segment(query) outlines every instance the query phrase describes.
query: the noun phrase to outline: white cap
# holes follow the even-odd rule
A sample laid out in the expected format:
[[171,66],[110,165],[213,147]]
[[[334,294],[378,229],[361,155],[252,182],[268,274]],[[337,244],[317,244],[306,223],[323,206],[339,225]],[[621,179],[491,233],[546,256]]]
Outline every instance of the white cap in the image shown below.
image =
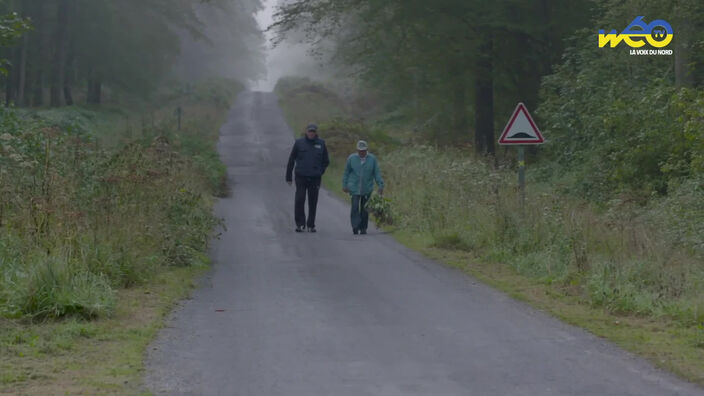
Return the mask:
[[366,141],[362,140],[360,140],[357,144],[357,150],[364,151],[368,150],[368,145]]

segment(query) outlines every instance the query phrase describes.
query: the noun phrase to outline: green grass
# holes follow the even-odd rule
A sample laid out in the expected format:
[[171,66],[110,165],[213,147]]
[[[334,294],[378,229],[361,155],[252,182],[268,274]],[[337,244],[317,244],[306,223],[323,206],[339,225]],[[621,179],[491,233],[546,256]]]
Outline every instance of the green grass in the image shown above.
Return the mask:
[[161,273],[152,281],[142,286],[117,291],[117,304],[112,317],[95,320],[73,318],[61,321],[44,321],[33,323],[0,320],[0,393],[45,394],[138,394],[146,391],[142,383],[144,351],[158,331],[175,302],[187,296],[193,286],[193,280],[208,267],[200,267],[175,268]]
[[197,264],[203,261],[210,234],[217,221],[211,214],[212,196],[222,194],[226,169],[220,162],[215,149],[217,132],[226,109],[218,105],[219,96],[202,103],[189,96],[179,96],[178,102],[188,115],[179,131],[171,111],[175,104],[168,103],[140,114],[152,120],[129,135],[113,128],[115,109],[100,110],[77,107],[32,112],[4,110],[1,118],[3,134],[0,144],[2,172],[0,176],[0,247],[0,316],[10,317],[57,318],[74,315],[86,318],[109,315],[114,305],[114,290],[143,283],[164,267]]
[[[328,142],[333,164],[323,180],[328,189],[339,193],[342,165],[356,138],[367,137],[380,161],[386,184],[386,195],[393,202],[394,226],[387,229],[403,243],[440,261],[460,268],[481,280],[553,314],[568,322],[585,328],[693,381],[704,384],[703,334],[704,314],[704,269],[696,253],[668,236],[674,216],[656,216],[668,212],[662,207],[677,208],[677,202],[704,201],[695,188],[683,192],[681,200],[668,203],[656,200],[649,209],[626,203],[612,204],[610,209],[559,192],[559,187],[529,179],[527,207],[520,207],[515,186],[515,174],[510,163],[495,167],[475,157],[470,148],[439,147],[401,142],[392,128],[377,127],[331,118],[321,123],[321,135]],[[300,98],[282,89],[279,94],[285,108],[305,109],[294,104]],[[677,234],[692,239],[698,236],[690,218]]]
[[505,292],[512,297],[530,304],[557,317],[567,323],[581,327],[600,337],[607,339],[627,350],[645,357],[658,367],[674,372],[686,379],[699,384],[704,384],[704,363],[701,340],[704,335],[701,326],[683,326],[663,317],[631,315],[619,315],[588,303],[574,290],[564,285],[547,285],[543,282],[519,274],[509,266],[483,261],[469,252],[436,248],[432,247],[434,240],[431,236],[405,232],[395,232],[394,236],[402,243],[438,261],[459,269],[487,284]]

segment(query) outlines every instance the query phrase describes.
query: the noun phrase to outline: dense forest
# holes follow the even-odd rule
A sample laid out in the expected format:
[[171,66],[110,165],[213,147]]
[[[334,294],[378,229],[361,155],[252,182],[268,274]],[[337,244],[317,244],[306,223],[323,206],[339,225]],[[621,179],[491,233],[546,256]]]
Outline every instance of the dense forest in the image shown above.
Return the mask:
[[[561,163],[560,168],[583,173],[589,194],[596,195],[625,188],[665,194],[669,181],[702,172],[702,144],[700,110],[704,80],[704,57],[701,50],[704,43],[704,3],[694,0],[663,2],[639,0],[620,1],[608,0],[553,1],[549,0],[454,1],[360,0],[289,1],[279,7],[273,29],[280,39],[305,36],[308,42],[329,50],[332,64],[353,75],[384,99],[385,110],[404,119],[413,119],[415,127],[441,142],[471,141],[477,153],[495,154],[497,136],[517,102],[523,101],[536,115],[549,140],[540,159]],[[616,48],[597,48],[598,29],[623,31],[638,15],[648,20],[668,20],[674,29],[673,56],[630,56],[625,42]]]
[[[702,174],[704,162],[701,111],[704,81],[704,32],[704,3],[694,0],[663,2],[640,0],[618,1],[608,0],[556,1],[545,0],[459,1],[316,0],[287,2],[279,7],[273,28],[279,40],[302,37],[322,51],[327,51],[332,65],[354,77],[382,99],[383,111],[401,120],[411,120],[414,128],[433,140],[445,143],[471,143],[478,154],[512,155],[510,151],[497,151],[496,140],[517,102],[523,102],[533,111],[549,143],[530,154],[545,163],[555,164],[544,175],[555,180],[567,173],[578,180],[568,187],[601,202],[625,190],[647,198],[651,193],[663,195],[689,177]],[[615,48],[598,48],[598,30],[622,32],[638,15],[648,22],[658,19],[668,21],[675,31],[672,56],[632,56],[625,42]]]
[[123,1],[67,0],[8,0],[0,3],[4,17],[2,24],[6,75],[3,80],[6,105],[25,106],[63,106],[78,102],[97,104],[104,100],[105,91],[115,95],[122,93],[141,95],[152,93],[163,82],[176,77],[189,81],[207,77],[228,77],[243,80],[256,79],[261,72],[262,56],[262,36],[252,14],[262,6],[259,0],[236,1],[216,0],[201,2],[182,0],[127,0]]

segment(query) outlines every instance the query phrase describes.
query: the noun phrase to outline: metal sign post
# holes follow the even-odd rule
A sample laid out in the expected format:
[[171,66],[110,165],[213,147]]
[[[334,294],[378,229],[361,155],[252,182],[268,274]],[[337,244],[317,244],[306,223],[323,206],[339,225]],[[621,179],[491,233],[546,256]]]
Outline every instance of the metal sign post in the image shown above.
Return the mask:
[[181,127],[183,111],[181,106],[179,106],[176,110],[175,112],[177,116],[178,122],[178,131],[182,130],[181,129]]
[[499,140],[499,145],[514,145],[518,146],[518,169],[519,197],[521,210],[525,207],[526,196],[525,187],[525,145],[535,145],[544,143],[544,139],[542,135],[527,109],[523,103],[519,103],[514,111]]
[[518,148],[518,180],[519,184],[520,204],[521,209],[524,209],[525,205],[525,146],[521,145]]

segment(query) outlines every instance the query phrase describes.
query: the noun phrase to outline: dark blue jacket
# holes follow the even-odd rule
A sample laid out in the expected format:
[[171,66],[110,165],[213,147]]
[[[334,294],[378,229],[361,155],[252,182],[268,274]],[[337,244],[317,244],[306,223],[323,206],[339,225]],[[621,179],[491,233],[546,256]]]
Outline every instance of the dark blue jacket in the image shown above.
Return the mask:
[[303,177],[321,177],[324,173],[329,164],[329,158],[327,149],[324,140],[319,138],[311,139],[304,137],[296,140],[293,146],[288,162],[286,173],[286,181],[292,181],[292,173],[295,165],[295,175]]

